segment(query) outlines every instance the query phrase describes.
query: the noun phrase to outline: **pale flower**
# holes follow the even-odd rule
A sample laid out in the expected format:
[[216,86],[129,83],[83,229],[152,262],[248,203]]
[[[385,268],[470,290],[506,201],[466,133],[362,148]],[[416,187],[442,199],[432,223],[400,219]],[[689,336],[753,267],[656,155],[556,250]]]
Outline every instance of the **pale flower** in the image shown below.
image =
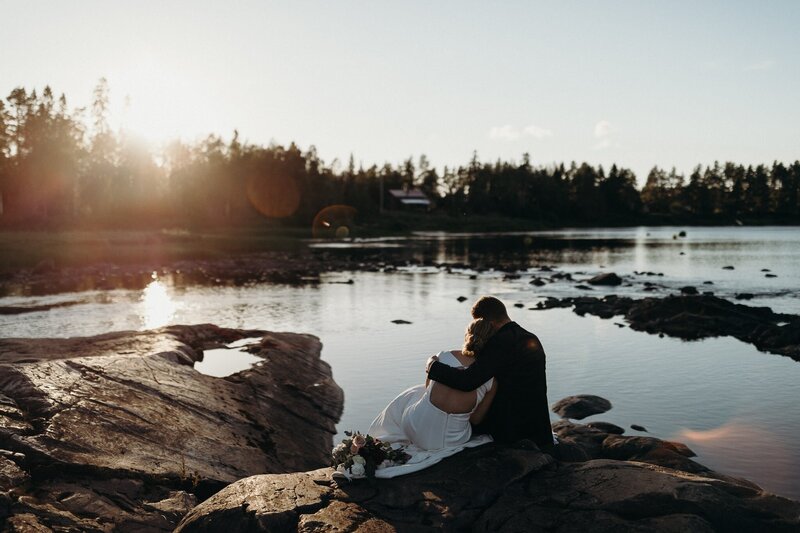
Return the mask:
[[366,465],[366,461],[363,456],[357,455],[354,457],[353,458],[353,462],[356,464]]
[[350,468],[350,470],[353,476],[363,476],[365,473],[365,466],[359,463],[354,463]]
[[337,472],[344,473],[346,472],[346,470],[344,466],[344,464],[339,464],[336,469]]
[[353,440],[353,444],[357,446],[359,448],[363,447],[366,443],[366,439],[364,435],[359,434],[354,436]]

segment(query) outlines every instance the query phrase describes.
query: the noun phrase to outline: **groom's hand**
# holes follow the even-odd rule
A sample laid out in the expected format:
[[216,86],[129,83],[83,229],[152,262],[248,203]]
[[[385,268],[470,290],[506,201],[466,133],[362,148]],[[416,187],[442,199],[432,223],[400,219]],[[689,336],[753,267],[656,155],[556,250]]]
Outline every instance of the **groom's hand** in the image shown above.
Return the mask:
[[438,354],[434,354],[428,359],[426,363],[425,372],[427,373],[429,372],[431,367],[434,362],[438,361]]

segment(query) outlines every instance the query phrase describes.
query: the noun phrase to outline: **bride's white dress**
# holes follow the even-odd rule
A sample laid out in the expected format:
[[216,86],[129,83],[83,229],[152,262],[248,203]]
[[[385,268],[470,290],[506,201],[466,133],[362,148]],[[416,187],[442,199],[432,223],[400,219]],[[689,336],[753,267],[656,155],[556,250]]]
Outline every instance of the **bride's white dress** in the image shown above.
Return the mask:
[[[493,440],[487,435],[479,435],[473,438],[469,417],[491,387],[493,380],[489,380],[477,389],[476,404],[469,413],[446,413],[431,403],[430,398],[433,381],[426,388],[424,384],[414,386],[401,393],[374,419],[367,434],[386,442],[405,446],[405,451],[412,456],[406,464],[379,468],[376,472],[377,478],[388,478],[424,469],[465,448],[484,444]],[[462,367],[460,362],[449,350],[438,353],[440,362],[455,367]]]

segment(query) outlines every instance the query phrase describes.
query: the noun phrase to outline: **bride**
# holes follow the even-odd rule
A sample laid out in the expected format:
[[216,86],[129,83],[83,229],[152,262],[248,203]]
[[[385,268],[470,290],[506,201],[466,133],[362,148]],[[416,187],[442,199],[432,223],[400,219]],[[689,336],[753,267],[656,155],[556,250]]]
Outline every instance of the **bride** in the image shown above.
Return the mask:
[[[470,445],[482,444],[492,439],[487,436],[482,439],[472,439],[472,425],[480,423],[488,411],[497,387],[495,380],[491,379],[475,390],[467,392],[460,391],[428,379],[425,384],[416,385],[400,393],[372,422],[368,434],[385,442],[404,444],[412,457],[407,466],[417,470],[425,467],[424,463],[435,462]],[[475,319],[468,325],[462,350],[443,351],[438,354],[440,362],[456,368],[466,368],[475,361],[475,356],[493,333],[491,322],[483,319]]]

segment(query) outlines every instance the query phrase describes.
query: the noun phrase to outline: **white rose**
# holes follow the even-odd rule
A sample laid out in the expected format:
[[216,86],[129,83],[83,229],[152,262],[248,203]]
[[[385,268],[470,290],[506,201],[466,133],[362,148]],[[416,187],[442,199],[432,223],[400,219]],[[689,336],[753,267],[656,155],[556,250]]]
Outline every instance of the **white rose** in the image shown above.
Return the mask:
[[366,463],[366,461],[363,456],[357,455],[353,457],[353,462],[356,464],[365,465]]
[[350,468],[350,470],[353,476],[358,476],[356,477],[364,476],[365,472],[365,470],[364,465],[363,465],[359,463],[354,463]]
[[339,464],[336,469],[337,472],[344,473],[346,472],[346,470],[344,466],[344,464]]

